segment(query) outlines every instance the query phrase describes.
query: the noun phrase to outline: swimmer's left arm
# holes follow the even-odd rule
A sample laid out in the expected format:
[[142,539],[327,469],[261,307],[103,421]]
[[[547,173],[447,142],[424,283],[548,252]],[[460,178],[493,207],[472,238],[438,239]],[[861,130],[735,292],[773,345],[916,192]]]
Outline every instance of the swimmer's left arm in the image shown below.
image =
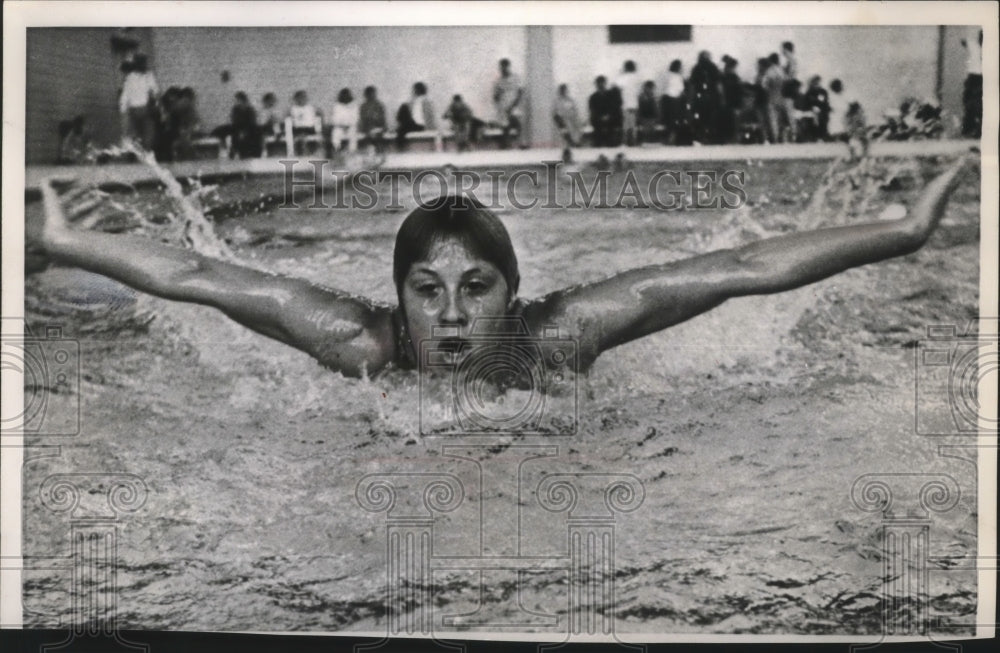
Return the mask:
[[928,185],[908,218],[896,220],[817,230],[762,240],[734,249],[717,251],[683,260],[626,271],[604,280],[554,293],[526,306],[525,317],[533,328],[554,323],[569,330],[570,335],[578,339],[582,363],[585,367],[601,352],[690,319],[734,297],[781,292],[807,285],[851,268],[911,253],[922,247],[940,221],[949,197],[957,186],[968,159],[964,157]]

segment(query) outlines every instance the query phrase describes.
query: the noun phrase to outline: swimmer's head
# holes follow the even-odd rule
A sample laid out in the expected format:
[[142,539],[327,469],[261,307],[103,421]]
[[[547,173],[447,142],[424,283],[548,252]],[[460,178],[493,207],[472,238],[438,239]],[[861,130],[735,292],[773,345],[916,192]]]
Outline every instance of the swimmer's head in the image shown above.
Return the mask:
[[517,293],[520,280],[516,256],[507,230],[497,217],[472,197],[447,196],[434,203],[417,208],[405,219],[397,234],[394,253],[393,276],[410,339],[415,346],[422,340],[431,338],[434,326],[443,324],[457,327],[458,337],[467,337],[474,321],[481,317],[498,317],[508,314]]

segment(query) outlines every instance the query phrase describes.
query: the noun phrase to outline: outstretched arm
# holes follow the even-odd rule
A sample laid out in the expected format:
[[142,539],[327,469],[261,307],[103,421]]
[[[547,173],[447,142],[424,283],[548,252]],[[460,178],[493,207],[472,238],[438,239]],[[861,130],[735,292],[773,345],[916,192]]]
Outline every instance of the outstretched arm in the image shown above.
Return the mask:
[[928,185],[909,217],[897,220],[817,230],[761,240],[736,249],[722,250],[679,261],[627,271],[604,280],[549,295],[525,307],[525,316],[531,325],[560,324],[578,338],[584,366],[605,350],[687,320],[713,308],[732,297],[780,292],[803,286],[857,266],[911,253],[922,247],[936,227],[969,159],[962,158]]
[[193,251],[164,245],[142,237],[73,230],[67,225],[61,199],[48,181],[41,186],[46,211],[42,239],[46,253],[56,261],[107,276],[144,292],[168,299],[213,306],[246,327],[308,353],[324,364],[349,376],[357,376],[378,371],[391,360],[394,346],[390,310],[344,293],[314,285],[303,280],[271,274],[203,256]]

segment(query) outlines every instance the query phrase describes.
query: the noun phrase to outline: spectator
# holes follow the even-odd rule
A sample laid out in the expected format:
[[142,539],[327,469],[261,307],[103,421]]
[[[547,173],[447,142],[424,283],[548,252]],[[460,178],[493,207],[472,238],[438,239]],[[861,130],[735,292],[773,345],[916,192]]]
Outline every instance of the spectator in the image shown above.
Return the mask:
[[626,145],[631,146],[635,144],[635,136],[637,123],[638,99],[642,83],[636,71],[636,64],[631,59],[624,62],[622,74],[617,78],[614,85],[621,97],[623,114],[621,127]]
[[767,60],[765,71],[761,79],[761,83],[766,101],[766,110],[768,129],[768,140],[773,143],[786,142],[792,116],[788,114],[784,93],[786,77],[780,65],[780,60],[777,53],[772,53]]
[[698,60],[691,72],[690,81],[691,106],[694,120],[695,139],[702,143],[717,143],[719,116],[722,106],[721,73],[712,60],[709,52],[701,51],[698,56]]
[[144,54],[136,54],[131,64],[123,64],[122,68],[126,73],[119,101],[119,107],[122,118],[122,127],[123,139],[137,141],[143,148],[152,149],[154,145],[156,122],[155,107],[159,90],[154,75],[148,69],[148,60]]
[[261,121],[260,125],[264,134],[278,135],[281,134],[283,122],[280,111],[277,106],[277,96],[272,92],[267,92],[262,98],[262,102]]
[[568,87],[565,83],[558,86],[558,92],[555,104],[553,118],[565,142],[568,147],[575,147],[581,144],[581,131],[578,111],[575,101],[568,94]]
[[230,156],[234,154],[242,159],[260,157],[262,141],[259,128],[257,124],[257,114],[246,93],[241,91],[234,94],[235,103],[231,110],[229,135],[231,139]]
[[690,145],[690,139],[686,127],[687,122],[685,98],[686,94],[686,87],[684,78],[682,74],[682,62],[678,59],[674,59],[670,64],[666,79],[666,84],[660,102],[660,113],[665,129],[663,142],[667,144]]
[[469,143],[473,138],[473,125],[474,117],[471,109],[463,100],[461,95],[456,94],[443,117],[451,122],[454,139],[459,152],[467,151],[469,148]]
[[293,103],[289,109],[288,117],[290,121],[294,148],[297,153],[301,151],[300,145],[302,137],[322,134],[322,118],[309,101],[307,91],[298,89],[293,96]]
[[496,107],[498,119],[503,131],[502,142],[502,147],[506,149],[510,144],[510,133],[512,129],[517,131],[519,146],[523,149],[527,147],[526,138],[521,119],[524,101],[524,93],[523,84],[519,76],[512,72],[510,61],[505,58],[499,61],[500,75],[494,84],[493,93],[493,99]]
[[398,149],[402,151],[407,148],[407,135],[412,132],[431,130],[436,130],[436,121],[433,106],[427,96],[427,86],[422,82],[418,82],[413,85],[411,101],[402,105],[397,113],[397,133],[396,140]]
[[720,142],[725,143],[738,142],[738,135],[741,131],[739,116],[744,104],[743,89],[743,82],[736,70],[738,66],[738,60],[728,55],[724,55],[722,59],[724,64],[722,76],[723,104],[723,110],[720,116]]
[[829,129],[830,106],[828,92],[821,86],[821,76],[814,75],[809,81],[807,89],[803,97],[803,109],[811,113],[813,117],[813,130],[808,136],[808,140],[830,140]]
[[339,92],[330,116],[331,130],[330,144],[333,152],[338,152],[341,148],[344,140],[348,140],[348,152],[354,152],[357,148],[357,128],[359,120],[359,107],[354,101],[353,95],[349,88],[343,88]]
[[970,45],[965,38],[960,41],[967,52],[967,75],[965,79],[963,90],[963,107],[962,136],[980,139],[982,128],[983,98],[982,51],[983,32],[980,28],[978,35],[978,42]]
[[614,137],[617,125],[621,122],[617,121],[620,104],[620,98],[618,94],[608,89],[606,77],[602,75],[595,79],[596,90],[590,97],[588,102],[590,121],[592,129],[592,144],[596,147],[609,147],[614,146]]
[[196,96],[192,87],[183,87],[177,94],[170,107],[169,120],[171,127],[170,131],[173,136],[172,148],[175,161],[194,158],[194,150],[193,141],[195,132],[199,124],[199,118],[196,106]]
[[659,122],[659,114],[654,82],[648,79],[642,86],[642,90],[638,97],[637,108],[638,133],[637,144],[654,141],[656,127]]
[[828,98],[830,134],[833,139],[840,140],[845,140],[846,134],[845,128],[847,112],[850,103],[845,94],[843,85],[841,79],[833,79],[830,84]]
[[91,134],[86,125],[85,115],[77,115],[71,120],[61,121],[58,126],[59,144],[57,159],[58,164],[73,164],[84,163],[87,158],[91,140]]
[[359,124],[358,129],[361,136],[368,139],[370,149],[380,153],[383,149],[384,135],[388,128],[385,108],[382,102],[378,100],[376,87],[369,86],[364,89],[364,100],[359,109]]
[[785,78],[782,94],[785,99],[785,108],[784,112],[788,119],[789,137],[792,142],[796,142],[798,138],[795,116],[801,88],[801,82],[797,79],[798,71],[798,65],[793,42],[787,41],[782,43],[781,50],[781,56],[784,60],[782,68]]

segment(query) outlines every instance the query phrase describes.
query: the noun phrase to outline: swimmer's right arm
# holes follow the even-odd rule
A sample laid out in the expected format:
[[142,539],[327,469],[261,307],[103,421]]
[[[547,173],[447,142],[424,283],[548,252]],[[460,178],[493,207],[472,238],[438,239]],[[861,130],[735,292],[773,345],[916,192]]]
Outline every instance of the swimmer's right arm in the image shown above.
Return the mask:
[[194,251],[168,246],[139,236],[110,234],[72,229],[68,226],[60,198],[49,181],[42,183],[45,217],[42,239],[45,250],[54,260],[109,277],[138,290],[167,299],[213,306],[246,327],[308,353],[324,364],[349,376],[357,377],[376,372],[390,362],[393,356],[394,339],[390,309],[339,291],[315,285],[304,280],[277,275],[206,257]]

